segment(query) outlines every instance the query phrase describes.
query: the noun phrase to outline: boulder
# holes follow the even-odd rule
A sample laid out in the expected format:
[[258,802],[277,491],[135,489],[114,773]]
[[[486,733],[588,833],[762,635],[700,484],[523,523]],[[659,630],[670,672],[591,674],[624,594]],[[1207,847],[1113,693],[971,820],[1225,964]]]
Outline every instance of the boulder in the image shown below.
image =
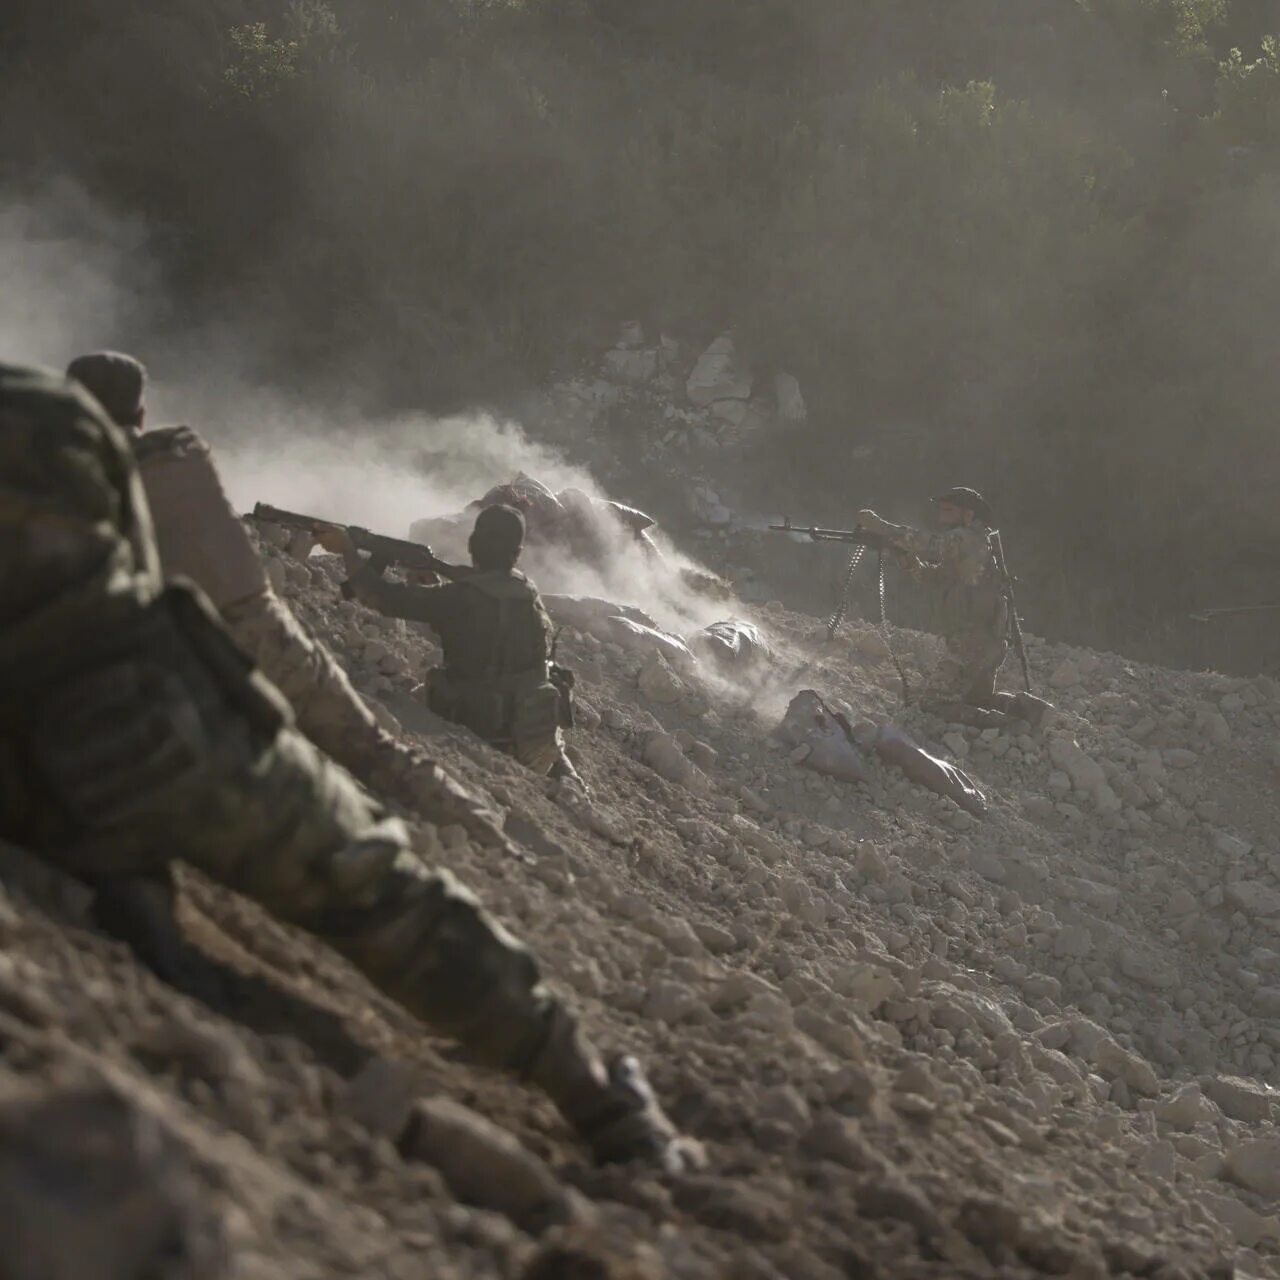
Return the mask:
[[1081,683],[1081,674],[1076,664],[1068,658],[1061,662],[1050,675],[1048,682],[1052,688],[1060,690],[1069,689]]
[[175,1259],[182,1259],[182,1276],[221,1275],[223,1242],[193,1159],[175,1132],[156,1115],[110,1085],[56,1085],[7,1095],[0,1103],[0,1268],[7,1280],[99,1280],[176,1274]]
[[774,379],[774,392],[779,422],[789,425],[800,425],[807,419],[807,409],[798,380],[793,376],[784,372],[778,372]]
[[1226,1176],[1232,1181],[1273,1201],[1280,1198],[1280,1137],[1272,1135],[1245,1141],[1228,1151],[1225,1164]]
[[678,669],[688,669],[696,664],[696,657],[680,637],[651,626],[647,626],[624,616],[614,616],[605,621],[603,638],[616,643],[629,652],[648,657],[655,649],[670,663]]
[[641,670],[638,679],[638,688],[642,695],[651,701],[663,705],[673,705],[681,700],[686,691],[686,687],[672,669],[661,653],[655,651],[647,660]]
[[753,380],[750,370],[740,360],[733,338],[727,333],[715,339],[699,358],[686,383],[686,390],[690,400],[699,407],[710,407],[720,401],[742,402],[745,413],[745,402],[751,395]]
[[1275,1239],[1280,1237],[1280,1222],[1275,1215],[1265,1217],[1250,1208],[1234,1196],[1211,1193],[1201,1195],[1201,1202],[1232,1234],[1237,1244],[1244,1248],[1252,1249],[1266,1238]]
[[1276,1102],[1280,1100],[1280,1095],[1260,1082],[1231,1076],[1218,1076],[1202,1082],[1206,1094],[1227,1116],[1233,1119],[1250,1122],[1261,1122],[1271,1120]]
[[1263,881],[1245,880],[1226,883],[1223,890],[1225,904],[1249,916],[1269,918],[1280,915],[1280,890]]
[[1203,1119],[1209,1119],[1213,1113],[1211,1106],[1207,1103],[1198,1084],[1188,1083],[1180,1088],[1168,1099],[1158,1104],[1153,1110],[1157,1120],[1180,1131],[1189,1132]]
[[705,775],[688,759],[673,736],[660,732],[652,732],[646,738],[643,750],[643,762],[661,776],[699,795],[707,795],[710,791],[710,785]]
[[445,1097],[418,1101],[399,1145],[403,1154],[436,1167],[458,1198],[505,1214],[524,1227],[537,1229],[571,1217],[568,1195],[548,1166],[505,1130],[466,1107]]
[[1143,986],[1159,990],[1169,989],[1177,985],[1178,975],[1173,966],[1154,953],[1141,950],[1136,947],[1124,947],[1119,953],[1119,968],[1124,975]]
[[619,348],[608,351],[605,355],[603,363],[603,372],[606,377],[622,383],[639,384],[652,380],[658,372],[658,352],[653,349],[632,349]]
[[1091,794],[1107,782],[1105,773],[1100,765],[1084,752],[1078,743],[1069,738],[1062,737],[1051,739],[1048,749],[1050,758],[1054,765],[1068,775],[1076,792]]

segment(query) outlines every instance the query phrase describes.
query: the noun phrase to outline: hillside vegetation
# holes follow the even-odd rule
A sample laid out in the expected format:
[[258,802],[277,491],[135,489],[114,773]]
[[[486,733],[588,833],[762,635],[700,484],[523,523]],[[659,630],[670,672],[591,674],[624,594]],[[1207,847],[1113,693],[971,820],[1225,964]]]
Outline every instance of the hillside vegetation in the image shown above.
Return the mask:
[[[497,404],[601,349],[624,319],[698,343],[730,327],[758,369],[785,368],[800,377],[811,410],[807,427],[759,449],[785,500],[833,513],[963,480],[988,489],[1016,539],[1041,631],[1150,652],[1191,606],[1267,597],[1277,562],[1274,311],[1280,272],[1280,62],[1269,0],[533,0],[117,0],[15,1],[0,19],[0,143],[6,199],[36,197],[69,176],[109,210],[143,218],[159,265],[165,327],[231,326],[261,377],[320,398],[339,389],[375,409]],[[1275,660],[1262,641],[1243,650],[1245,665]],[[850,460],[864,442],[877,443],[874,466]]]

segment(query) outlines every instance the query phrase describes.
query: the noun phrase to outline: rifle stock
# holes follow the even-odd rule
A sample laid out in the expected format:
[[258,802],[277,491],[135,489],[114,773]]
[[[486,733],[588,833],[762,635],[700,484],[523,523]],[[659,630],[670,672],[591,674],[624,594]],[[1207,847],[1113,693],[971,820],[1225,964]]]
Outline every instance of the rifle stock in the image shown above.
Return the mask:
[[254,519],[309,532],[324,528],[344,528],[356,549],[368,553],[370,566],[379,572],[393,564],[420,573],[430,573],[452,579],[463,577],[473,571],[467,566],[452,565],[438,559],[427,545],[375,533],[367,529],[288,510],[260,502],[255,504],[252,515]]

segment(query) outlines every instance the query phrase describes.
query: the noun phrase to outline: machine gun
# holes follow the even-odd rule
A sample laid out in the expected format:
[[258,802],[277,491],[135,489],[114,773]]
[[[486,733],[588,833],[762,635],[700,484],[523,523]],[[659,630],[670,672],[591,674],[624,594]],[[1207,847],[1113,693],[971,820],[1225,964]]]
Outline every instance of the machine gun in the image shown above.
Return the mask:
[[782,524],[768,524],[768,530],[801,535],[815,542],[836,542],[850,545],[854,548],[847,565],[838,604],[826,623],[828,638],[832,638],[847,614],[849,591],[854,575],[867,551],[872,550],[878,554],[878,571],[879,631],[900,679],[904,706],[910,704],[910,687],[905,669],[892,644],[886,606],[886,573],[885,556],[892,546],[885,537],[859,526],[851,530],[821,528],[813,525],[807,527],[793,525],[785,515]]
[[821,528],[816,526],[795,526],[785,516],[782,524],[768,524],[769,531],[783,532],[801,535],[813,541],[826,541],[846,543],[860,548],[882,551],[889,545],[883,537],[859,526],[851,530]]
[[989,531],[989,543],[994,561],[1002,581],[1002,590],[1008,609],[1008,622],[1009,634],[1020,663],[1026,691],[1030,693],[1032,688],[1021,623],[1018,613],[1014,593],[1014,579],[1008,570],[1004,555],[1001,536],[998,528]]
[[1255,613],[1280,612],[1280,603],[1271,603],[1215,608],[1206,610],[1189,615],[1191,619],[1199,622],[1208,623],[1217,618],[1222,617]]
[[390,565],[397,565],[414,572],[452,579],[463,577],[472,572],[471,567],[453,565],[440,560],[427,545],[371,532],[367,529],[290,511],[259,502],[251,513],[254,519],[308,532],[326,528],[345,528],[356,550],[369,552],[368,566],[376,573],[381,573]]

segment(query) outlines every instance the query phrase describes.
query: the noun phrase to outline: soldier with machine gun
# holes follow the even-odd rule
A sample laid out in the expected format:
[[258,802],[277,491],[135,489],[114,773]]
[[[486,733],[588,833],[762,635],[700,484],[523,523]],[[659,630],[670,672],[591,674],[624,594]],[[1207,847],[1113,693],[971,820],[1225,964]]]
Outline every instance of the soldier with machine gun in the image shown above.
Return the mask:
[[[1052,706],[1032,693],[1022,637],[998,529],[987,501],[972,488],[954,487],[934,498],[937,528],[933,532],[891,523],[867,508],[857,514],[857,525],[895,550],[899,561],[916,580],[940,593],[946,652],[927,679],[919,700],[922,708],[948,721],[992,728],[1014,717],[1040,728]],[[1011,639],[1018,654],[1027,688],[1017,693],[996,691],[996,680]]]

